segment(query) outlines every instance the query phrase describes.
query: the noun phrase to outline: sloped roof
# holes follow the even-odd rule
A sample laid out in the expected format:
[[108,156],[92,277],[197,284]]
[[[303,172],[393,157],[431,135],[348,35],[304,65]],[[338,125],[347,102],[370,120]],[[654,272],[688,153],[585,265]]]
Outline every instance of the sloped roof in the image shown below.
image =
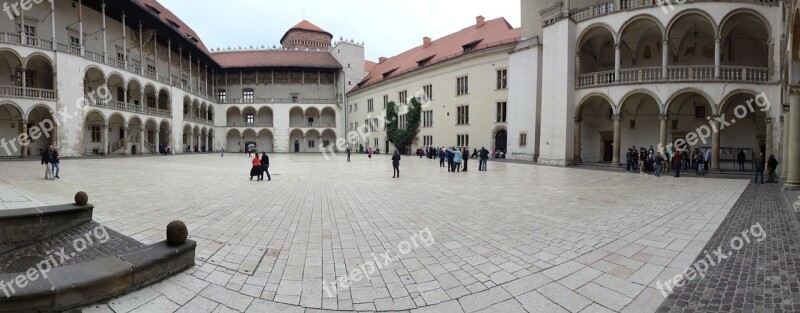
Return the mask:
[[158,2],[157,0],[139,0],[133,2],[141,5],[144,9],[149,11],[148,6],[157,10],[161,13],[157,16],[165,25],[176,24],[178,27],[177,31],[185,37],[190,36],[197,40],[197,44],[198,48],[208,55],[209,51],[195,31],[169,10]]
[[372,72],[372,71],[375,67],[377,64],[377,63],[367,60],[365,60],[365,70],[367,73]]
[[330,33],[308,21],[304,19],[300,22],[294,26],[289,29],[280,40],[282,43],[284,39],[285,39],[289,32],[293,30],[297,30],[310,31],[319,33],[323,33],[333,37]]
[[[400,75],[454,58],[461,56],[470,52],[501,45],[510,44],[518,42],[521,35],[521,30],[513,28],[503,17],[487,21],[481,26],[473,25],[456,32],[433,41],[426,47],[421,45],[387,59],[376,65],[371,69],[367,66],[369,73],[353,91],[363,89],[370,85],[391,79]],[[465,51],[466,46],[473,45],[469,51]]]
[[210,55],[223,68],[267,67],[290,67],[319,68],[340,69],[342,67],[334,57],[327,52],[305,51],[277,50],[269,50],[265,51],[242,51],[214,53]]

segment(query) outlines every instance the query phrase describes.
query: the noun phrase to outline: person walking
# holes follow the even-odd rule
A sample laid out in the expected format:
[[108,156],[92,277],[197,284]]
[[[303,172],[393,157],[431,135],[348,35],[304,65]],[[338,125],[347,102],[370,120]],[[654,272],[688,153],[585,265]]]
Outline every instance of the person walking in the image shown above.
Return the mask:
[[462,152],[458,149],[454,147],[453,154],[454,154],[453,161],[453,165],[454,167],[453,172],[460,172],[461,168],[461,164],[463,156]]
[[674,177],[680,177],[680,173],[682,169],[682,155],[683,155],[681,151],[673,151],[673,163]]
[[347,162],[350,162],[351,160],[351,150],[349,146],[345,149],[345,151],[347,158]]
[[269,158],[265,152],[262,152],[261,161],[260,161],[262,173],[259,180],[263,180],[263,172],[266,172],[267,177],[269,182],[270,180],[271,182],[271,176],[269,172]]
[[51,178],[53,178],[60,179],[59,175],[60,169],[60,157],[58,153],[58,152],[53,145],[49,145],[48,149],[50,165],[51,167]]
[[463,171],[466,172],[468,167],[467,166],[468,158],[469,160],[470,156],[468,148],[464,148],[462,152],[463,162]]
[[447,150],[446,155],[448,168],[448,172],[454,172],[455,169],[454,168],[453,162],[454,156],[453,147],[451,147]]
[[261,163],[259,158],[257,154],[256,154],[254,158],[252,158],[251,163],[252,165],[250,173],[250,180],[254,179],[252,178],[257,176],[258,180],[264,179],[263,178],[263,173],[261,170]]
[[767,163],[767,166],[769,178],[768,182],[771,183],[778,183],[775,179],[775,174],[777,167],[779,163],[775,157],[774,154],[771,154]]
[[401,157],[398,151],[396,149],[392,157],[393,173],[393,177],[391,178],[399,178],[400,173],[399,170],[399,166]]
[[489,155],[489,151],[483,147],[480,151],[479,171],[487,171],[487,167]]
[[372,147],[368,148],[367,152],[369,160],[370,158],[370,161],[373,153],[373,152],[372,148],[370,148]]
[[224,151],[225,153],[224,147],[222,147],[220,152],[220,156],[223,157],[224,157]]
[[440,167],[445,167],[446,158],[446,154],[444,150],[444,148],[439,148],[437,152],[440,164]]
[[737,155],[737,159],[739,167],[739,171],[743,171],[745,170],[745,166],[746,156],[744,151],[742,150],[740,150]]
[[51,180],[53,179],[50,164],[50,158],[49,160],[50,155],[48,150],[44,150],[41,154],[41,164],[46,166],[45,167],[45,179],[47,180]]
[[761,178],[761,184],[764,184],[764,175],[765,163],[764,154],[760,153],[755,165],[756,170],[755,179],[755,183],[758,184],[759,179],[759,175]]

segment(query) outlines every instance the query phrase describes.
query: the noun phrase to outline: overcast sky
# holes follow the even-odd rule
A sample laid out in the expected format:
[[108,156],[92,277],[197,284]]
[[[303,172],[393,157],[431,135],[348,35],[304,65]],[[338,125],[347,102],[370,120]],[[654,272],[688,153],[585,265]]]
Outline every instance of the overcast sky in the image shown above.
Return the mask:
[[371,0],[245,0],[222,1],[200,0],[158,0],[196,31],[208,48],[224,47],[279,46],[279,41],[285,32],[304,18],[334,35],[334,42],[341,37],[365,43],[367,60],[376,60],[380,56],[390,57],[422,44],[422,37],[428,36],[435,39],[474,24],[476,16],[483,15],[488,20],[504,16],[513,27],[520,27],[520,0],[405,0],[401,1]]

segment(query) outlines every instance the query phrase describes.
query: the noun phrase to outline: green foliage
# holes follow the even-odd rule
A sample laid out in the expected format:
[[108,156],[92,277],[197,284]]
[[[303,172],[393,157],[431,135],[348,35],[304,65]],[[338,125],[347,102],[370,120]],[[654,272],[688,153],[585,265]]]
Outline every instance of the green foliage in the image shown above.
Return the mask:
[[[406,129],[399,129],[399,122],[398,111],[402,112],[406,111],[401,104],[399,108],[393,101],[387,104],[386,118],[387,124],[387,133],[388,139],[396,148],[401,154],[405,154],[406,147],[415,142],[419,131],[421,116],[421,105],[417,98],[411,98],[409,104],[406,105],[407,109],[406,118]],[[391,153],[389,150],[385,153]]]

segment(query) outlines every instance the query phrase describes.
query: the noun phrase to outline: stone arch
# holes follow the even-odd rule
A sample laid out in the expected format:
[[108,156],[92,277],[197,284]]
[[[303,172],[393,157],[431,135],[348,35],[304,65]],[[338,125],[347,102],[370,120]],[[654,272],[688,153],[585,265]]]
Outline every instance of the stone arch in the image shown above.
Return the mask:
[[771,25],[760,13],[750,9],[743,9],[734,10],[725,16],[720,24],[718,37],[721,38],[721,65],[727,65],[760,67],[765,68],[771,65],[772,55],[770,52],[770,43],[772,39]]
[[[720,101],[718,110],[717,110],[720,114],[724,112],[728,109],[728,105],[734,97],[743,94],[749,94],[751,98],[755,98],[759,93],[755,91],[748,89],[744,89],[740,88],[729,92],[724,98]],[[754,103],[753,105],[754,108],[757,107]]]
[[258,133],[258,146],[260,151],[264,152],[268,152],[270,153],[274,151],[274,138],[273,134],[269,129],[263,128]]
[[17,70],[22,68],[23,63],[23,59],[15,50],[4,48],[0,48],[0,85],[17,86]]
[[639,94],[644,94],[648,96],[654,100],[658,106],[659,112],[664,114],[665,110],[664,105],[660,98],[655,93],[648,89],[640,88],[636,88],[636,89],[629,91],[626,95],[622,97],[620,101],[617,109],[617,113],[619,114],[623,111],[624,105],[632,96]]
[[[661,22],[651,15],[647,14],[642,14],[629,19],[626,23],[622,25],[619,35],[620,51],[620,68],[660,67],[663,62],[663,43],[665,36],[665,30]],[[623,74],[622,81],[626,80]],[[659,79],[661,73],[659,68]]]
[[712,115],[718,115],[717,107],[714,103],[713,99],[705,92],[699,89],[691,87],[687,87],[689,88],[684,88],[674,92],[666,102],[664,112],[669,113],[672,108],[672,105],[677,98],[685,94],[690,93],[695,93],[699,95],[706,100],[709,105],[712,109]]
[[578,107],[577,105],[576,110],[575,117],[581,116],[582,110],[586,103],[594,97],[598,97],[603,99],[610,105],[609,107],[614,114],[618,113],[617,107],[611,99],[610,97],[605,94],[597,92],[589,94],[585,96],[578,102]]
[[28,71],[32,71],[37,74],[34,78],[33,86],[28,86],[26,87],[53,90],[55,89],[54,74],[55,70],[54,62],[46,55],[39,52],[35,52],[28,56],[24,61],[23,68]]

